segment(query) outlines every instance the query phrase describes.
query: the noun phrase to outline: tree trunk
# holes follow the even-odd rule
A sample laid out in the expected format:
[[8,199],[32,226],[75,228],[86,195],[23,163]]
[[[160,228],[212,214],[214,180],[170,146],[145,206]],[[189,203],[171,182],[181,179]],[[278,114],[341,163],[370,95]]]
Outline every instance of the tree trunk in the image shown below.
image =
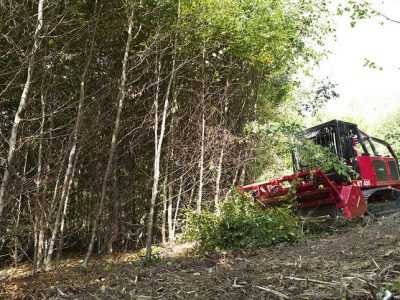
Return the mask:
[[193,185],[191,189],[188,202],[187,207],[189,207],[190,208],[192,203],[195,191],[195,185]]
[[174,199],[173,192],[173,187],[171,183],[169,187],[168,199],[167,203],[168,205],[167,210],[168,222],[168,239],[170,243],[173,243],[174,241],[173,222],[173,197]]
[[[162,220],[161,231],[162,243],[165,244],[167,239],[166,238],[166,231],[167,213],[167,181],[168,175],[166,175],[164,180],[163,187],[163,201]],[[168,174],[168,171],[167,172]]]
[[18,261],[18,244],[19,246],[18,232],[20,220],[21,212],[22,196],[24,192],[23,190],[24,188],[24,184],[26,180],[26,174],[28,159],[28,152],[27,150],[25,157],[25,159],[23,171],[23,176],[21,186],[21,188],[18,199],[18,209],[16,221],[14,228],[14,267],[17,267]]
[[220,205],[219,201],[220,187],[220,183],[221,179],[223,162],[224,154],[224,145],[222,145],[222,146],[219,159],[217,174],[216,183],[216,187],[214,201],[214,205],[217,216],[218,215],[220,214]]
[[[119,193],[116,192],[117,186],[117,176],[114,168],[113,192],[113,198],[111,220],[110,219],[111,225],[111,226],[108,239],[107,251],[109,254],[113,253],[114,248],[114,244],[119,234],[119,230],[120,226],[119,219],[120,214],[121,200],[119,196]],[[118,197],[116,196],[118,193]]]
[[[64,238],[65,220],[67,213],[68,206],[70,197],[70,193],[75,173],[77,163],[78,159],[76,158],[74,162],[73,171],[72,169],[72,174],[70,177],[65,200],[61,219],[60,230],[60,235],[58,248],[57,255],[58,262],[61,258],[64,245]],[[77,156],[78,158],[78,153]]]
[[122,64],[122,69],[121,78],[118,97],[118,106],[114,129],[113,131],[107,165],[103,179],[100,201],[97,213],[95,217],[94,223],[92,228],[91,237],[88,249],[83,263],[81,264],[85,267],[87,267],[88,262],[92,253],[96,235],[99,220],[102,214],[105,199],[107,190],[107,185],[109,177],[112,171],[114,156],[117,145],[117,142],[120,128],[121,116],[122,110],[123,110],[126,93],[127,69],[131,40],[132,40],[133,16],[133,10],[130,14],[128,22],[128,34],[125,51]]
[[224,200],[227,201],[229,196],[230,196],[230,195],[235,188],[238,180],[238,176],[241,168],[239,167],[237,167],[235,173],[234,177],[232,181],[231,188],[229,189],[228,190],[225,195]]
[[[61,160],[59,169],[56,180],[55,185],[53,190],[53,194],[50,205],[50,215],[52,215],[54,211],[56,205],[57,195],[58,197],[59,186],[62,174],[64,167],[64,154],[60,154],[63,156]],[[65,152],[64,151],[64,149],[62,149],[61,153]],[[49,166],[48,167],[49,169]]]
[[[151,260],[152,252],[153,231],[154,215],[156,200],[158,193],[158,188],[160,173],[160,162],[162,146],[165,133],[167,114],[168,109],[169,105],[169,100],[171,88],[175,76],[175,72],[177,45],[177,36],[175,35],[174,47],[174,51],[172,63],[172,69],[165,97],[163,110],[161,122],[161,129],[159,137],[158,134],[158,104],[161,64],[158,62],[157,82],[157,90],[155,99],[154,103],[155,109],[155,124],[154,128],[155,146],[154,172],[153,181],[152,193],[146,233],[146,260]],[[180,0],[178,3],[178,16],[177,21],[179,24],[180,14]]]
[[180,179],[180,184],[177,199],[177,201],[174,214],[173,223],[172,228],[173,238],[172,242],[175,242],[176,236],[177,219],[180,205],[182,197],[183,181],[183,176],[181,176]]
[[28,65],[27,76],[22,94],[20,100],[18,108],[14,118],[14,122],[11,130],[11,134],[8,143],[9,143],[9,147],[7,159],[0,188],[0,217],[1,219],[5,204],[5,198],[6,190],[8,185],[10,174],[10,168],[12,167],[13,161],[15,155],[18,131],[21,120],[21,116],[27,105],[28,96],[32,79],[35,61],[35,55],[38,49],[39,49],[40,39],[39,35],[42,29],[43,25],[43,10],[44,0],[39,0],[38,5],[38,10],[37,23],[34,35],[34,44],[32,49],[29,55],[28,61]]
[[36,200],[34,212],[35,234],[34,260],[33,264],[35,273],[41,266],[43,257],[43,241],[44,237],[43,224],[43,218],[41,208],[42,207],[41,202],[42,171],[43,167],[43,141],[44,133],[46,118],[46,107],[45,98],[43,94],[41,96],[41,112],[42,116],[41,122],[39,143],[38,158],[38,164],[36,180],[36,191],[35,200]]
[[36,252],[34,267],[34,272],[37,272],[42,266],[43,260],[43,256],[45,249],[44,241],[45,239],[43,227],[43,220],[40,220],[38,224],[39,228],[37,239],[37,245],[35,250]]
[[[215,211],[217,215],[220,215],[220,202],[219,198],[220,194],[220,185],[222,173],[223,162],[225,146],[227,139],[225,132],[223,132],[223,137],[221,147],[220,155],[218,165],[216,183],[216,188],[215,192],[214,203]],[[222,116],[222,129],[225,130],[226,125],[227,115],[229,107],[229,101],[228,92],[230,84],[229,78],[228,80],[227,78],[226,82],[223,95],[224,109]]]
[[201,103],[202,109],[202,122],[201,145],[201,152],[199,164],[200,169],[199,180],[199,186],[197,203],[196,208],[197,213],[201,212],[202,197],[203,189],[203,181],[204,167],[205,135],[205,127],[206,123],[205,118],[205,83],[206,85],[205,78],[205,44],[203,48],[202,59],[203,59],[202,64],[202,76],[203,74],[202,85]]
[[150,203],[150,207],[147,223],[147,227],[146,232],[147,236],[146,241],[146,259],[149,260],[151,259],[153,226],[153,222],[155,205],[158,189],[159,169],[159,160],[160,160],[158,152],[159,139],[158,136],[158,102],[160,90],[160,80],[161,64],[157,59],[156,63],[156,67],[157,81],[155,98],[154,103],[155,116],[154,133],[154,143],[155,141],[154,150],[155,155],[154,164],[154,170],[153,181],[152,194]]

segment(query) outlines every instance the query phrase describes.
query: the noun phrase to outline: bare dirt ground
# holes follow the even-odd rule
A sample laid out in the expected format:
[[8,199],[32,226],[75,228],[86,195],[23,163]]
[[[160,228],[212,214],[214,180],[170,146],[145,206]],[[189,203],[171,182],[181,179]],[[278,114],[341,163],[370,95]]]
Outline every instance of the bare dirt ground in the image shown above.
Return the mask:
[[400,216],[395,216],[376,221],[370,224],[356,224],[340,229],[336,233],[310,238],[294,245],[283,245],[255,251],[214,255],[203,257],[174,256],[164,258],[151,266],[143,266],[134,255],[124,255],[94,259],[89,270],[81,270],[78,260],[66,261],[54,271],[32,275],[21,269],[15,270],[0,282],[0,299],[202,299],[384,299],[383,291],[388,290],[394,295],[391,299],[400,299],[400,271]]

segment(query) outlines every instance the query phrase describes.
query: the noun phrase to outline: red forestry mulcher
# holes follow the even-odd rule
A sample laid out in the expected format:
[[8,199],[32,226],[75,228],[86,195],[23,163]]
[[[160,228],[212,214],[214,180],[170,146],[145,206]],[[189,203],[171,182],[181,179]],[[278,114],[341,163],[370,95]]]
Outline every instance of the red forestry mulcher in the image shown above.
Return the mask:
[[256,183],[240,187],[240,191],[251,193],[256,202],[267,208],[282,203],[283,199],[287,199],[288,193],[293,193],[295,210],[302,216],[313,216],[330,215],[334,217],[342,216],[347,219],[352,219],[369,214],[376,216],[400,211],[400,188],[399,165],[397,158],[391,146],[383,140],[370,136],[358,129],[357,124],[334,120],[308,129],[304,133],[304,138],[316,144],[328,149],[340,158],[359,175],[351,180],[339,176],[336,172],[326,173],[319,169],[310,169],[303,165],[298,152],[293,152],[293,162],[294,174],[260,183]]

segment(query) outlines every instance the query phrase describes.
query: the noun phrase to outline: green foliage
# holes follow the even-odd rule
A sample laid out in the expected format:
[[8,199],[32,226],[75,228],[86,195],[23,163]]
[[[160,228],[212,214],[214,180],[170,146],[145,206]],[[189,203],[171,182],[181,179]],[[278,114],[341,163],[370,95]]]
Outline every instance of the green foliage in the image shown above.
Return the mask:
[[[251,76],[243,83],[245,87],[252,82],[257,82],[258,88],[251,92],[259,96],[257,100],[259,104],[256,112],[261,118],[265,115],[265,110],[271,104],[276,105],[286,100],[295,86],[292,75],[309,63],[318,60],[323,51],[314,46],[314,44],[322,45],[322,41],[332,29],[326,2],[313,1],[253,0],[193,0],[182,2],[182,13],[184,21],[181,26],[181,30],[186,32],[187,39],[192,38],[191,44],[208,49],[206,54],[207,64],[214,69],[232,59],[243,69],[251,70]],[[239,77],[232,80],[240,81]],[[218,72],[219,77],[222,72]]]
[[302,101],[298,101],[298,111],[299,115],[304,116],[309,115],[314,118],[324,106],[329,102],[336,99],[340,96],[336,91],[337,84],[333,83],[327,79],[325,79],[318,83],[319,85],[313,93],[315,95],[311,95]]
[[365,58],[364,57],[364,61],[363,66],[371,69],[376,69],[380,71],[383,71],[383,67],[379,66],[373,61],[369,60],[371,59]]
[[392,290],[397,293],[400,293],[400,276],[398,276],[392,286]]
[[331,151],[329,149],[316,144],[311,141],[307,140],[303,140],[298,142],[295,149],[298,153],[300,160],[301,167],[311,168],[319,168],[326,173],[335,172],[340,176],[347,178],[349,180],[350,180],[358,175],[353,169],[346,165],[347,164]]
[[249,175],[258,180],[256,181],[262,181],[286,174],[292,170],[292,165],[291,148],[287,145],[291,145],[295,136],[303,130],[303,126],[300,119],[292,118],[289,114],[288,110],[277,113],[275,118],[266,123],[255,121],[248,123],[245,129],[245,133],[249,141],[253,146],[253,155],[256,159],[252,163],[248,171]]
[[218,216],[210,212],[194,213],[188,213],[186,228],[184,236],[186,240],[195,241],[199,242],[199,248],[203,251],[225,249],[238,249],[264,247],[284,242],[294,242],[302,237],[302,233],[297,218],[288,207],[278,207],[265,210],[253,203],[251,199],[247,196],[236,193],[221,206],[221,214]]
[[338,8],[337,9],[337,14],[340,15],[345,15],[345,14],[349,15],[351,21],[350,24],[353,28],[357,23],[358,21],[367,19],[372,17],[378,15],[378,12],[371,7],[371,3],[369,1],[363,0],[349,0],[344,4],[346,5],[339,4]]
[[383,299],[385,289],[391,291],[391,292],[396,294],[400,293],[400,276],[398,276],[392,281],[383,283],[383,286],[377,294],[377,298],[379,299]]
[[142,248],[137,254],[140,259],[140,263],[143,267],[144,266],[150,265],[158,262],[161,261],[161,257],[162,249],[161,247],[153,246],[152,249],[152,253],[150,259],[146,259],[146,248]]

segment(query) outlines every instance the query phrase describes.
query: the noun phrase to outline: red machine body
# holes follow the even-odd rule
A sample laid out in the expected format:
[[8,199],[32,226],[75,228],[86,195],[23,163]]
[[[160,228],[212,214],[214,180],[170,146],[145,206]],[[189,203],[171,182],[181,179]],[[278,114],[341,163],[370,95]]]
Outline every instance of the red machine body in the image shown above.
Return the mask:
[[[334,144],[333,150],[356,170],[359,176],[351,181],[339,179],[331,174],[327,174],[317,168],[312,170],[307,169],[298,171],[291,175],[264,182],[241,186],[240,190],[244,192],[250,192],[255,200],[264,207],[278,205],[290,193],[294,193],[295,198],[294,207],[300,214],[315,215],[328,214],[334,216],[342,216],[347,219],[351,219],[363,216],[367,213],[372,203],[382,203],[388,200],[399,200],[393,195],[400,192],[400,181],[398,161],[390,145],[379,139],[371,137],[360,131],[355,124],[335,120],[310,129],[307,133],[323,128],[323,136],[327,134],[326,126],[334,128],[328,132],[333,136],[327,144]],[[385,146],[392,155],[383,156],[378,153],[373,143],[374,141]],[[346,140],[340,136],[340,130],[347,135],[348,148],[344,147]],[[355,144],[362,146],[362,153],[354,148]],[[373,153],[368,152],[366,142],[371,146]],[[354,135],[358,135],[358,141],[354,144]],[[315,136],[313,140],[320,144]],[[325,144],[327,140],[324,136]],[[338,145],[340,140],[342,145]]]

